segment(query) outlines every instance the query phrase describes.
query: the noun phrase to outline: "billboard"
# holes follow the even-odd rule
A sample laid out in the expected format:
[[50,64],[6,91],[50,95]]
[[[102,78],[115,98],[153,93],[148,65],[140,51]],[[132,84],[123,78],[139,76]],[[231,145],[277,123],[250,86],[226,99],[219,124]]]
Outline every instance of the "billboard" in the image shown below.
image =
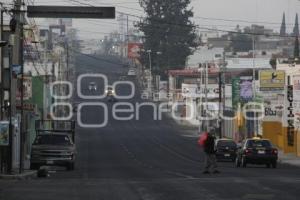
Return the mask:
[[140,51],[142,47],[142,44],[140,43],[128,43],[128,58],[134,59],[135,58],[140,58]]
[[281,70],[261,70],[259,73],[260,90],[263,91],[273,91],[284,90],[285,82],[285,71]]

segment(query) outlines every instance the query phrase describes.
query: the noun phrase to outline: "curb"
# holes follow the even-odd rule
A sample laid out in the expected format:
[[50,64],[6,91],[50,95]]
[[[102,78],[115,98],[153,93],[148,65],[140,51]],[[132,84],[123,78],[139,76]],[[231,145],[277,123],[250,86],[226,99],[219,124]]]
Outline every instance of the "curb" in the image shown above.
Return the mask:
[[7,174],[0,174],[0,181],[1,179],[6,180],[24,180],[34,178],[37,176],[37,171],[25,171],[21,174],[11,174],[13,175]]
[[300,167],[300,163],[295,163],[291,162],[288,160],[279,160],[277,161],[281,164],[292,165],[290,166]]

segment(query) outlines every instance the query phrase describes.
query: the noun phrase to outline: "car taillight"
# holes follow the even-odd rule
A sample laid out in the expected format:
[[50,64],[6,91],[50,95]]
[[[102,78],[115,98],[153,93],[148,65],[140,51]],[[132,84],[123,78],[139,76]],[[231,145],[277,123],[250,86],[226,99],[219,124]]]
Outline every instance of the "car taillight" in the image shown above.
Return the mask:
[[245,152],[245,154],[251,154],[252,152],[252,150],[250,149],[246,149]]
[[278,150],[277,149],[273,149],[272,151],[272,155],[273,154],[277,155],[278,154]]

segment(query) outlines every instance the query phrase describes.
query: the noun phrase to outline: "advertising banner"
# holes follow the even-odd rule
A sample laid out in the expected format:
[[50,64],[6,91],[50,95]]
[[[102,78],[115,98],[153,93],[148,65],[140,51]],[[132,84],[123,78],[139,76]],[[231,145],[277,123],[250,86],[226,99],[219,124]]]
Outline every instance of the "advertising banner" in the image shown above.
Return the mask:
[[[23,82],[23,99],[25,100],[29,100],[32,96],[32,77],[24,77]],[[16,94],[17,100],[20,100],[21,94],[21,78],[18,78],[18,89]]]
[[253,87],[252,80],[253,80],[251,76],[243,76],[245,77],[240,77],[240,100],[243,102],[247,102],[252,100],[253,98]]
[[0,146],[8,146],[9,144],[9,122],[7,121],[0,121]]
[[238,107],[238,103],[240,102],[240,78],[233,78],[232,81],[232,106],[235,111]]
[[260,90],[263,91],[275,91],[284,90],[285,82],[285,71],[281,70],[261,70],[259,73],[260,86]]

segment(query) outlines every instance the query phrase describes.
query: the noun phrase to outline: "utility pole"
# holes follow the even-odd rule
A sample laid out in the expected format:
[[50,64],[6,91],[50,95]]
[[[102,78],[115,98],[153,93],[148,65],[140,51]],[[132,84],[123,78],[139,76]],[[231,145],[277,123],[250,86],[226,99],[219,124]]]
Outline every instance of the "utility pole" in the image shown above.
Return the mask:
[[[0,40],[3,41],[3,14],[4,12],[3,3],[0,3],[1,9],[0,7],[1,11],[1,20],[0,24],[1,23],[0,31],[1,37],[0,35]],[[1,82],[3,82],[3,81],[4,66],[3,66],[4,64],[3,59],[4,53],[3,55],[3,50],[4,49],[0,48],[1,54]],[[0,99],[0,106],[2,110],[4,96],[4,92],[1,88]],[[3,117],[3,112],[1,109],[0,114],[0,118],[2,121]]]
[[223,134],[224,132],[225,134],[225,122],[223,118],[222,120],[222,116],[224,116],[225,106],[225,97],[226,99],[225,92],[226,76],[225,72],[226,68],[226,62],[225,53],[225,49],[223,52],[223,57],[221,63],[221,67],[219,67],[219,125],[219,137],[222,138]]
[[[23,13],[21,9],[23,4],[23,0],[16,0],[15,3],[14,9],[14,13],[13,17],[16,21],[15,39],[15,43],[13,47],[13,54],[12,61],[14,65],[20,65],[21,69],[20,93],[20,113],[21,117],[20,124],[20,142],[19,173],[23,173],[24,163],[24,144],[25,140],[24,133],[24,124],[23,107],[24,107],[23,103],[24,89],[23,85],[24,79],[24,73],[23,52],[23,24],[24,22]],[[11,89],[11,116],[16,117],[16,80],[12,80]]]
[[148,53],[149,60],[149,64],[150,76],[149,86],[147,87],[149,87],[151,98],[152,96],[152,67],[151,56],[151,52],[153,51],[150,50],[145,51]]
[[207,133],[208,129],[208,123],[209,125],[208,121],[209,123],[208,118],[208,93],[207,89],[208,83],[208,64],[206,61],[205,66],[205,110],[206,108],[205,115],[205,130]]
[[69,69],[70,71],[69,66],[69,46],[68,41],[67,39],[66,46],[66,66],[67,64],[66,69],[67,69],[66,76],[66,81],[70,80],[69,79]]
[[203,74],[203,70],[202,65],[200,69],[200,65],[202,64],[199,64],[198,72],[199,72],[200,77],[197,79],[200,79],[196,82],[198,83],[197,96],[199,95],[199,102],[196,103],[198,103],[197,107],[197,111],[199,119],[197,120],[199,120],[199,124],[198,129],[199,135],[202,131],[202,122],[201,120],[203,119],[202,116],[203,109],[202,104],[202,94],[201,96],[203,89],[202,91],[203,80],[202,78]]
[[[225,49],[224,48],[223,55],[223,63],[222,67],[223,71],[223,86],[222,84],[223,90],[223,97],[222,101],[223,109],[223,114],[222,116],[226,115],[225,114],[225,110],[226,106],[225,108],[226,96],[226,64],[227,66],[226,61]],[[226,132],[225,127],[225,117],[221,128],[222,134],[223,137]]]
[[[253,53],[253,67],[252,74],[253,80],[252,85],[253,89],[252,87],[253,93],[253,100],[255,100],[256,96],[256,92],[255,77],[256,73],[255,66],[256,65],[255,60],[255,36],[253,33],[252,37],[252,41]],[[256,123],[256,112],[253,112],[254,117],[253,126],[254,136],[257,136]]]
[[221,119],[222,121],[221,117],[222,107],[221,108],[222,100],[222,91],[223,93],[222,88],[223,83],[222,76],[222,72],[223,74],[222,68],[219,67],[219,78],[218,76],[219,82],[219,86],[218,84],[219,88],[218,87],[219,91],[219,116],[218,120],[219,124],[218,122],[219,130],[218,128],[219,132],[219,137],[222,138],[222,123]]
[[127,49],[126,54],[126,58],[128,58],[128,50],[129,36],[129,18],[127,14],[127,21],[126,28],[127,26],[126,33],[126,43],[127,47],[124,49]]

